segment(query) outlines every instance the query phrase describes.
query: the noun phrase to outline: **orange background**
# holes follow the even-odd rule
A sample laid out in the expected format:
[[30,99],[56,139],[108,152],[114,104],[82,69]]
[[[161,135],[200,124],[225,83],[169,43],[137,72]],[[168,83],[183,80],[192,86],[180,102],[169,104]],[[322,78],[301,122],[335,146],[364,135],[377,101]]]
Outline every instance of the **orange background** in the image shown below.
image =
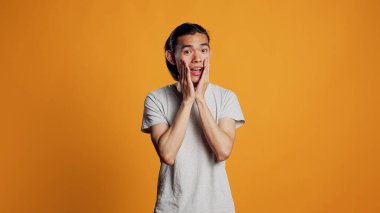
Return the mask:
[[210,72],[210,81],[233,90],[238,95],[247,123],[239,129],[231,157],[227,161],[227,170],[237,212],[280,213],[380,212],[379,96],[380,7],[378,1],[186,1],[62,1],[0,1],[1,44],[0,75],[1,118],[0,141],[0,213],[82,212],[98,213],[152,212],[156,195],[159,161],[149,136],[140,132],[144,98],[148,92],[173,82],[165,65],[163,50],[165,40],[176,26],[188,21],[201,24],[209,31],[213,50]]

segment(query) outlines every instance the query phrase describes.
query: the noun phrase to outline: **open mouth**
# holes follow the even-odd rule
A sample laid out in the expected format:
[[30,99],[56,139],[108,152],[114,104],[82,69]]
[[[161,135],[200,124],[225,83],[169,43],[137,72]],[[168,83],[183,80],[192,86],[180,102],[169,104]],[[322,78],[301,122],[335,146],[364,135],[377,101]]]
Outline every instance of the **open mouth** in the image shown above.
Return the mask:
[[202,74],[200,73],[202,73],[204,68],[202,67],[198,67],[200,68],[191,68],[190,70],[192,75],[198,76]]

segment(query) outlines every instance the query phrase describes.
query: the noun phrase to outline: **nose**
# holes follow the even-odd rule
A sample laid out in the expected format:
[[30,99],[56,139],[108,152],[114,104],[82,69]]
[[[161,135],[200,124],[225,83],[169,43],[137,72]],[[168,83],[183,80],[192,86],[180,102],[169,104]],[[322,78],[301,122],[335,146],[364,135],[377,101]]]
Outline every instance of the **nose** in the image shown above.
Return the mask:
[[198,63],[202,62],[201,53],[200,53],[197,51],[195,51],[193,61],[194,63]]

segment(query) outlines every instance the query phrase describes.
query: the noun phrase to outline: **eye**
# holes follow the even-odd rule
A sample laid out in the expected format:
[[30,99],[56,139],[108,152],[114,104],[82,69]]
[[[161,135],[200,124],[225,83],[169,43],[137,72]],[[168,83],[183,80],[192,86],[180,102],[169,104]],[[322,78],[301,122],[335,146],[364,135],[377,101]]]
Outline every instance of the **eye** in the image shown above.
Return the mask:
[[190,51],[189,50],[185,50],[184,53],[185,55],[186,53],[186,55],[190,53]]
[[203,54],[204,53],[208,51],[208,50],[209,49],[205,48],[203,49],[202,50]]

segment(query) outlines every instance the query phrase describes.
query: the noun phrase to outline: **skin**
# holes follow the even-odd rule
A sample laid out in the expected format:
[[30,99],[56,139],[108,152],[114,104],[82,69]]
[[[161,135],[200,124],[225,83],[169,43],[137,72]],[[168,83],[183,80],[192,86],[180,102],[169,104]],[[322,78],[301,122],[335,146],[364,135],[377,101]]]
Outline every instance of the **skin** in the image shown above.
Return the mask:
[[[235,138],[235,120],[228,118],[223,118],[219,120],[219,124],[216,123],[206,103],[204,98],[207,87],[209,83],[210,64],[211,52],[206,35],[199,33],[192,35],[186,35],[178,37],[178,41],[175,52],[166,51],[165,56],[171,64],[176,65],[180,73],[177,85],[182,94],[182,102],[171,127],[163,123],[157,124],[152,126],[151,137],[153,143],[159,156],[161,161],[171,166],[174,164],[177,153],[182,144],[189,122],[192,105],[197,103],[201,125],[209,145],[213,151],[218,161],[226,160],[230,156],[233,146]],[[189,70],[194,67],[204,67],[202,74],[198,76],[193,75]]]

